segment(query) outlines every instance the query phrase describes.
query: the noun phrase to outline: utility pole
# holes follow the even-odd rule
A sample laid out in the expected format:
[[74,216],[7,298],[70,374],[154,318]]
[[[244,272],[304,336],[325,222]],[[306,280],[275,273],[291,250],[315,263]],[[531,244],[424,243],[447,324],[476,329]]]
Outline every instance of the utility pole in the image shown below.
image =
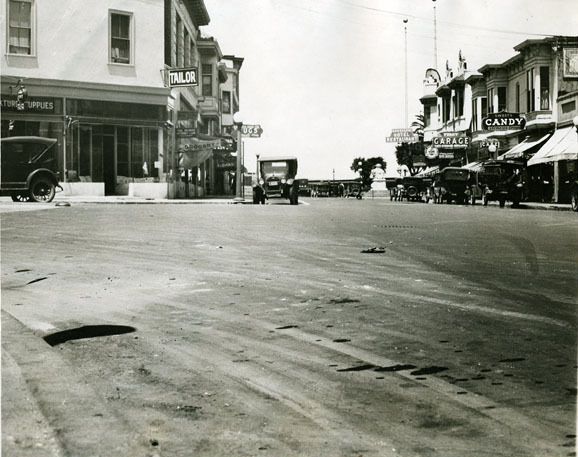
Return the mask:
[[408,120],[408,75],[407,52],[407,27],[408,19],[403,19],[404,27],[405,53],[404,51],[405,59],[405,101],[404,105],[405,107],[404,114],[405,118],[405,122],[404,126],[409,129]]
[[434,4],[433,8],[434,16],[434,69],[438,70],[437,69],[437,23],[436,10],[436,6],[435,4],[436,0],[432,0]]

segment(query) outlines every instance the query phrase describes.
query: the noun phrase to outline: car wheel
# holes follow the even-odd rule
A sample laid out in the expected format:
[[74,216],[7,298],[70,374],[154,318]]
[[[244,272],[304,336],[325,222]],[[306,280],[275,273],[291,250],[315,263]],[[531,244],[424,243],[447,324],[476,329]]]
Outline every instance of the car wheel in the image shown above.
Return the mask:
[[55,184],[47,177],[41,176],[34,179],[30,188],[30,197],[31,201],[38,202],[43,202],[48,203],[52,201],[55,195]]
[[30,200],[30,196],[28,193],[24,192],[16,192],[11,195],[12,201],[17,202],[29,202]]
[[572,192],[571,201],[571,206],[573,211],[578,212],[578,190],[574,190],[576,191]]

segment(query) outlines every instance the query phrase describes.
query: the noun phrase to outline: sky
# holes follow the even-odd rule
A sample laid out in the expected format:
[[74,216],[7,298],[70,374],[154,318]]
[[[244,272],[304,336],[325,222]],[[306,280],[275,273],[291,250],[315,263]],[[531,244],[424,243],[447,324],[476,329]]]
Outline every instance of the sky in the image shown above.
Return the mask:
[[434,67],[434,5],[437,19],[437,69],[444,78],[446,61],[456,70],[460,49],[471,71],[489,63],[500,63],[515,55],[514,46],[525,40],[550,35],[578,35],[578,11],[577,0],[412,0],[204,0],[211,19],[209,26],[202,27],[202,33],[217,39],[223,53],[245,58],[240,74],[240,111],[244,124],[261,124],[263,131],[262,138],[245,140],[245,166],[253,172],[257,156],[292,155],[299,159],[298,177],[312,179],[348,179],[357,177],[350,167],[355,157],[385,157],[388,177],[396,175],[395,144],[384,141],[392,129],[405,127],[405,26],[407,30],[407,83],[409,124],[420,113],[424,74],[427,68]]

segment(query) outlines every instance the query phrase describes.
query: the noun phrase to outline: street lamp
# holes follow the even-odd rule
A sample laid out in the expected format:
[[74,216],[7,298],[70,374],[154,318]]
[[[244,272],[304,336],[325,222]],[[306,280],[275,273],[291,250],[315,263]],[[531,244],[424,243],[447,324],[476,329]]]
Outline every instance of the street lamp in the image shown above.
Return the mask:
[[242,132],[243,120],[242,116],[240,112],[236,112],[233,116],[233,121],[237,131],[237,146],[236,169],[236,196],[234,201],[239,202],[243,202],[244,200],[242,196],[242,184],[241,180],[242,160],[241,154],[242,140]]
[[496,158],[495,157],[494,154],[495,154],[497,150],[497,146],[493,143],[491,143],[488,147],[488,152],[489,150],[492,159]]

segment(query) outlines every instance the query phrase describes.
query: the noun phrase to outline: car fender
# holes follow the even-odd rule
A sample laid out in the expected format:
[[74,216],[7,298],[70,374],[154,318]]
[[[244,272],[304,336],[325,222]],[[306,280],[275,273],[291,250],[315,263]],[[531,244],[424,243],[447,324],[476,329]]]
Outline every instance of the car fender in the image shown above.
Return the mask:
[[31,182],[38,176],[45,176],[49,178],[56,187],[60,187],[62,189],[58,182],[58,178],[52,170],[45,168],[39,168],[30,173],[27,179],[27,187],[30,187]]

